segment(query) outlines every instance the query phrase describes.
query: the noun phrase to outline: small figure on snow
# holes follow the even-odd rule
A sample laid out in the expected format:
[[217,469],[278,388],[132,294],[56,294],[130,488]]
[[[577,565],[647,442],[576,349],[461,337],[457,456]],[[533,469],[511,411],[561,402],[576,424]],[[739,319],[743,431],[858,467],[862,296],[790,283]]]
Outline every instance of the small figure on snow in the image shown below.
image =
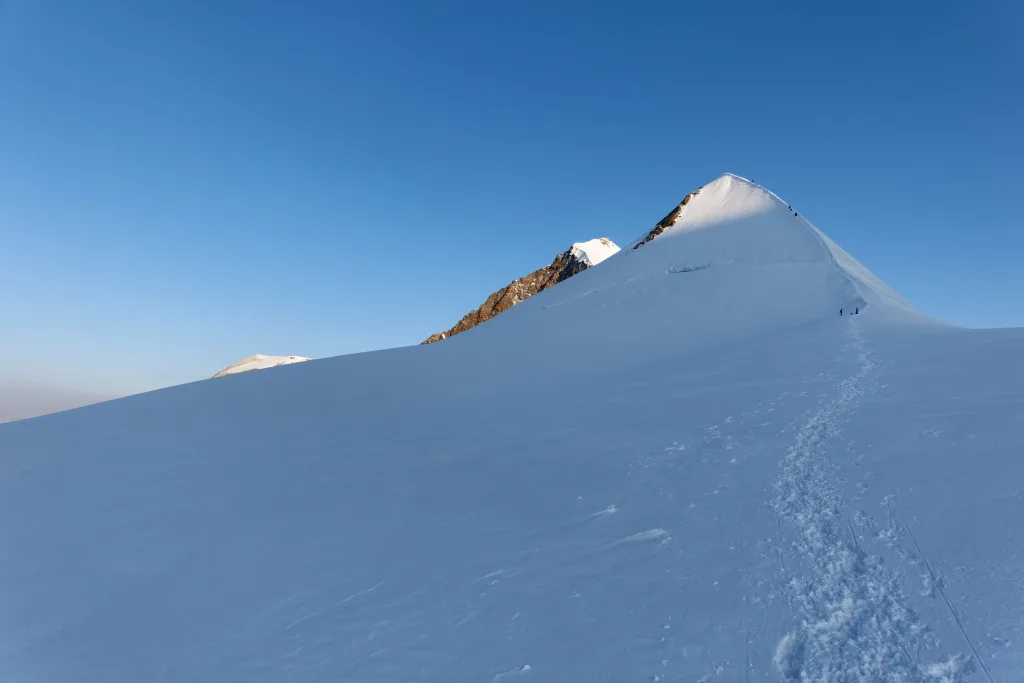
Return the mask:
[[843,309],[841,308],[839,312],[839,315],[842,316],[843,314]]
[[855,315],[858,314],[859,314],[859,306],[855,308]]

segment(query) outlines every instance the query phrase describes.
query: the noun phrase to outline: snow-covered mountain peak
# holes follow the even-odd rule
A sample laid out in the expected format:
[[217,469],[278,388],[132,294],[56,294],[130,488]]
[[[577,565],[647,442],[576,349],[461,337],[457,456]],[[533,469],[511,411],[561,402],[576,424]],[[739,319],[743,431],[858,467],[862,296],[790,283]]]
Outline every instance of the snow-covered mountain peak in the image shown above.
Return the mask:
[[611,239],[602,237],[583,242],[574,243],[571,248],[571,252],[574,257],[589,266],[597,265],[609,257],[620,251],[620,249]]
[[[631,248],[636,249],[660,237],[725,225],[742,219],[774,213],[796,217],[793,209],[775,194],[749,180],[733,174],[726,174],[692,192],[650,231],[632,243]],[[750,226],[763,229],[764,226]],[[790,226],[796,225],[790,221]]]
[[741,176],[727,173],[703,187],[695,199],[697,199],[687,212],[689,218],[684,220],[684,224],[699,224],[697,218],[704,218],[710,222],[714,222],[771,212],[780,209],[788,210],[788,206],[772,192]]
[[[588,269],[524,302],[475,334],[498,340],[522,355],[553,356],[556,348],[568,357],[584,348],[596,358],[618,358],[635,351],[635,335],[672,340],[671,354],[696,352],[749,339],[843,315],[869,314],[903,324],[928,321],[901,297],[773,192],[747,179],[728,173],[690,193],[663,220],[616,258],[605,259],[600,268]],[[661,347],[652,344],[644,352],[651,360]]]
[[813,225],[792,206],[772,191],[738,175],[727,173],[691,193],[671,212],[650,231],[630,245],[632,251],[646,251],[648,259],[674,262],[685,256],[686,262],[683,267],[737,265],[760,268],[818,264],[824,266],[836,277],[836,301],[846,301],[849,305],[886,304],[905,313],[917,313],[908,303]]

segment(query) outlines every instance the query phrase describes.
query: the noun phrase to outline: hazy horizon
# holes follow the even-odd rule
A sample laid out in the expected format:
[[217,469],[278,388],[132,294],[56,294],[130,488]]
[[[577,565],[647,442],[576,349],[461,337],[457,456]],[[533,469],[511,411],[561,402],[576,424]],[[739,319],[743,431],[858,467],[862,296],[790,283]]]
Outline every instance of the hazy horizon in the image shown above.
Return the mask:
[[117,395],[94,394],[74,392],[58,387],[41,384],[20,384],[0,379],[0,423],[15,421],[71,409],[121,397]]

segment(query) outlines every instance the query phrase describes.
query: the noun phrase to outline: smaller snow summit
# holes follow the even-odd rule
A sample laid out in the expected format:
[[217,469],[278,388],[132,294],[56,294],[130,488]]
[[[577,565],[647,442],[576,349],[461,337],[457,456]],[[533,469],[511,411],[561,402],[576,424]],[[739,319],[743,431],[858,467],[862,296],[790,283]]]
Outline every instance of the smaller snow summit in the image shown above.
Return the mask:
[[270,356],[262,354],[253,354],[227,367],[214,375],[213,378],[217,378],[225,376],[254,370],[258,370],[312,360],[312,358],[297,356]]
[[526,299],[567,279],[601,262],[620,251],[619,247],[610,239],[601,237],[584,242],[575,243],[566,251],[558,255],[551,264],[514,281],[508,285],[492,293],[481,306],[465,315],[455,326],[443,332],[432,335],[422,343],[427,344],[437,342],[470,329],[491,319]]

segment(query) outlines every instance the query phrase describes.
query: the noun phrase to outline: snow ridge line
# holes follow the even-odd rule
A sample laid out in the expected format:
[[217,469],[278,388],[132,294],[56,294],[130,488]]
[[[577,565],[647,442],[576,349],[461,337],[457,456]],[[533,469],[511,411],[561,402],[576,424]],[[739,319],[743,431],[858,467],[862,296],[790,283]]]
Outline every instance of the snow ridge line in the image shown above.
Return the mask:
[[839,435],[841,422],[854,408],[877,364],[863,342],[858,320],[849,321],[849,341],[843,355],[856,354],[857,371],[837,385],[837,397],[825,403],[802,424],[781,463],[772,505],[784,530],[793,536],[791,554],[796,560],[783,564],[786,592],[800,624],[781,640],[775,654],[775,665],[786,680],[840,683],[847,681],[898,681],[908,683],[954,682],[969,671],[967,666],[958,667],[951,677],[949,669],[921,664],[920,651],[937,645],[936,639],[909,606],[901,585],[901,573],[887,571],[881,559],[866,552],[858,543],[850,518],[850,507],[832,481],[833,467],[826,454],[827,442]]
[[[856,295],[866,302],[867,300],[858,282],[839,262],[836,256],[824,238],[822,232],[812,223],[806,217],[797,215],[796,217],[818,243],[822,249],[826,258],[830,263],[851,286]],[[761,190],[791,209],[791,205],[773,191],[750,180],[734,174],[728,173],[726,174],[740,179]]]

